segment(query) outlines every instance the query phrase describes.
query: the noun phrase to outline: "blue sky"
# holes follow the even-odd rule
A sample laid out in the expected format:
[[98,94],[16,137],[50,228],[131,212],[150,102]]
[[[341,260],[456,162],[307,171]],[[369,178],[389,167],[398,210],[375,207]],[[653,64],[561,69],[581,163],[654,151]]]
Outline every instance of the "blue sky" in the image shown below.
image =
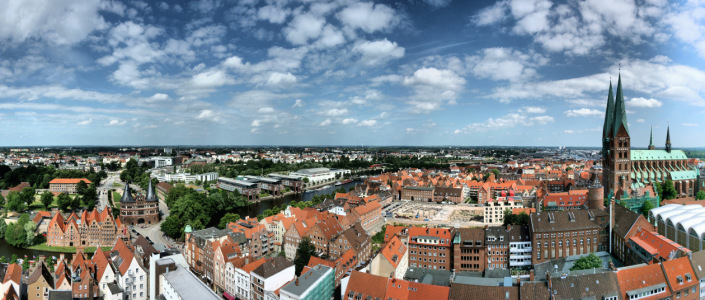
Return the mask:
[[0,20],[0,145],[171,145],[182,144],[267,145],[506,145],[599,146],[609,79],[616,85],[620,64],[633,146],[647,146],[649,128],[653,125],[656,145],[664,144],[666,125],[670,123],[674,147],[702,147],[705,107],[705,7],[703,1],[623,0],[551,1],[543,0],[463,1],[442,0],[366,1],[211,0],[154,2],[91,0],[2,0],[0,6],[6,17]]

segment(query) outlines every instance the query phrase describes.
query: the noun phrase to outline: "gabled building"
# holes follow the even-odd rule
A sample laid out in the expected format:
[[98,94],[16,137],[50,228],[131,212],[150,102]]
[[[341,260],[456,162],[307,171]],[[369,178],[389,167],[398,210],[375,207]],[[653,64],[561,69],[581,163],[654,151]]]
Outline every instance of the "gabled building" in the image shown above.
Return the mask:
[[116,281],[120,287],[124,290],[124,295],[127,300],[144,300],[148,299],[148,276],[146,272],[138,262],[134,255],[134,250],[127,246],[122,240],[119,240],[112,249],[110,253],[110,260],[113,267],[116,271]]
[[48,268],[43,261],[39,261],[36,265],[34,269],[30,274],[27,280],[27,300],[44,300],[48,299],[48,295],[49,291],[54,289],[54,278],[52,274]]
[[485,230],[482,228],[457,228],[455,232],[453,240],[453,269],[457,272],[467,271],[480,272],[484,271],[487,261],[486,257],[487,251],[485,243]]
[[607,212],[597,209],[588,209],[586,210],[573,210],[549,212],[542,212],[530,215],[530,227],[532,236],[533,260],[534,265],[548,260],[575,255],[581,255],[599,251],[605,251],[609,248],[607,231],[609,222]]
[[695,300],[699,299],[699,282],[691,265],[688,256],[662,262],[660,264],[666,277],[668,284],[673,293],[674,299],[691,299]]
[[399,279],[403,279],[408,267],[408,256],[407,248],[398,237],[394,236],[391,240],[384,244],[377,255],[372,261],[370,265],[371,268],[370,273],[374,275],[389,277],[388,276]]
[[659,264],[653,264],[651,265],[636,265],[617,269],[616,273],[619,283],[621,299],[666,299],[672,297],[673,294],[662,268]]
[[631,247],[630,239],[641,231],[655,231],[654,228],[643,215],[630,210],[622,205],[612,202],[612,217],[612,238],[613,242],[611,251],[612,255],[627,265],[641,263],[646,261],[628,262],[634,255],[632,252],[635,250]]
[[144,224],[154,224],[159,222],[159,199],[154,189],[150,180],[146,194],[140,194],[134,197],[132,195],[129,188],[129,182],[125,183],[125,188],[122,196],[120,200],[120,218],[123,224],[129,225]]
[[308,300],[331,299],[335,290],[334,269],[324,265],[317,265],[302,273],[300,277],[296,278],[279,289],[280,300]]
[[264,299],[266,293],[276,291],[295,277],[295,266],[284,258],[282,257],[278,257],[265,262],[251,272],[251,299]]
[[100,212],[96,209],[90,211],[84,210],[79,218],[75,212],[70,214],[66,220],[60,212],[56,212],[47,227],[47,245],[52,246],[86,247],[102,245],[112,245],[119,239],[127,235],[124,227],[120,221],[113,218],[111,209],[107,207]]
[[409,228],[409,263],[410,267],[414,267],[445,270],[451,270],[453,266],[452,261],[452,240],[453,234],[452,229],[416,227]]
[[361,262],[365,262],[371,258],[372,246],[371,238],[358,222],[351,227],[331,239],[328,254],[331,259],[336,259],[349,250],[353,250],[357,261]]

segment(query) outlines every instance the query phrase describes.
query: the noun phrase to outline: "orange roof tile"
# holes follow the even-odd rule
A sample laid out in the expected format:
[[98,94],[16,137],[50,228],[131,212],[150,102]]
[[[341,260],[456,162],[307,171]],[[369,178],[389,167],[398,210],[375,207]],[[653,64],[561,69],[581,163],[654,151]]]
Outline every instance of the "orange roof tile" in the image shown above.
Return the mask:
[[381,253],[394,268],[396,269],[399,263],[402,259],[406,252],[406,247],[396,235],[391,240],[382,247]]
[[19,264],[15,263],[16,264],[11,264],[7,267],[4,279],[3,280],[3,284],[8,282],[11,281],[17,284],[20,284],[22,276],[21,274],[22,272],[22,268]]
[[252,271],[260,266],[266,262],[266,258],[261,258],[257,260],[246,265],[242,267],[243,268],[241,269],[247,273],[253,272]]
[[91,184],[92,182],[85,178],[55,178],[48,183],[53,184],[76,184],[80,182],[80,181],[84,181],[87,185]]
[[[617,275],[621,291],[622,297],[626,297],[627,292],[655,285],[661,283],[666,284],[666,278],[659,264],[651,264],[653,265],[648,265],[624,268],[617,271]],[[666,292],[671,293],[670,289],[667,288]],[[652,297],[647,299],[658,298],[656,297]],[[660,298],[665,294],[660,294]]]

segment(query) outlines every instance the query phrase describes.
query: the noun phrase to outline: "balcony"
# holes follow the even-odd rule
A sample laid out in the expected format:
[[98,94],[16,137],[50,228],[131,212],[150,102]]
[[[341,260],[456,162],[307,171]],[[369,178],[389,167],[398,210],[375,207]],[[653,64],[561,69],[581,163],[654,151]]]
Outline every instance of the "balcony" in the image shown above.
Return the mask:
[[532,250],[532,247],[526,247],[522,248],[510,248],[510,251],[509,249],[510,254],[519,253],[527,253],[531,254]]

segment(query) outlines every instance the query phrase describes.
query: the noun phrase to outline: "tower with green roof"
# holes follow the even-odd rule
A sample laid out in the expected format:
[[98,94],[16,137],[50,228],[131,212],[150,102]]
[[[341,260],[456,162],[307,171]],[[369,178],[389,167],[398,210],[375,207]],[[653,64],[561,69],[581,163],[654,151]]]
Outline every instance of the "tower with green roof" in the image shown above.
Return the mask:
[[607,194],[618,195],[629,189],[631,182],[631,168],[630,137],[623,93],[621,79],[621,74],[618,79],[618,83],[615,100],[616,101],[612,102],[612,87],[610,82],[610,87],[603,131],[603,185]]

